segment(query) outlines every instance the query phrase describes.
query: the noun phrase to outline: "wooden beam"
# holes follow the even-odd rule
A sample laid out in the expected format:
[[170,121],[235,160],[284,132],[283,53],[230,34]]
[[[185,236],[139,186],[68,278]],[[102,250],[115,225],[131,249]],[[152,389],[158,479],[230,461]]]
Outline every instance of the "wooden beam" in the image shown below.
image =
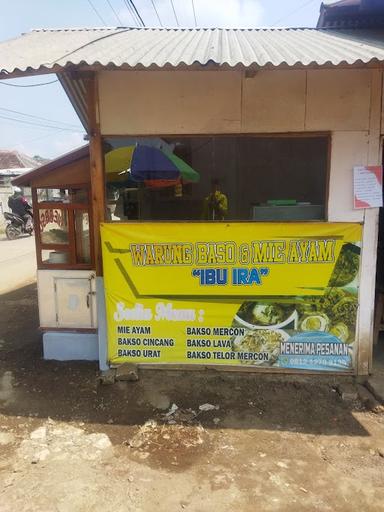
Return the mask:
[[[375,293],[377,249],[379,217],[379,208],[367,208],[364,213],[364,227],[362,245],[359,294],[359,307],[357,331],[358,337],[357,370],[358,375],[366,375],[371,373],[372,365]],[[382,151],[380,130],[381,126],[382,99],[383,87],[383,73],[379,70],[371,70],[371,94],[370,117],[368,140],[367,166],[376,166],[382,164]]]
[[91,201],[93,224],[93,246],[96,275],[102,276],[102,261],[100,231],[100,223],[105,220],[105,191],[104,168],[104,159],[101,134],[100,135],[99,116],[99,104],[97,74],[92,74],[84,79],[87,92],[87,101],[89,125],[90,172],[91,190]]

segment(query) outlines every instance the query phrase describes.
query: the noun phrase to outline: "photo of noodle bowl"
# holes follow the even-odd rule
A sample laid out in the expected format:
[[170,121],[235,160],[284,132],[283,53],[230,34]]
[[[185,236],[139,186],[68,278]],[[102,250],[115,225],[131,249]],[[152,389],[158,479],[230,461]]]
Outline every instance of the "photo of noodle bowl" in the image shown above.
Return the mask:
[[262,329],[253,329],[251,330],[246,330],[244,334],[234,337],[232,341],[232,350],[237,353],[237,357],[240,363],[261,366],[272,366],[277,362],[280,352],[280,343],[285,341],[289,338],[289,334],[282,330]]
[[294,304],[250,302],[244,302],[239,309],[234,319],[237,324],[250,329],[261,329],[270,328],[279,329],[292,324],[293,328],[297,328],[298,314]]

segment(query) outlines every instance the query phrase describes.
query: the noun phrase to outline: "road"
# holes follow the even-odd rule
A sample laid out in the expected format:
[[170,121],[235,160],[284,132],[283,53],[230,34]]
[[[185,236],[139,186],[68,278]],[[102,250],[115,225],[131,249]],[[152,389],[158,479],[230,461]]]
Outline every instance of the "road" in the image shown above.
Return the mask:
[[35,245],[34,237],[27,236],[9,242],[4,235],[0,235],[0,294],[2,294],[32,282],[36,280],[36,268]]

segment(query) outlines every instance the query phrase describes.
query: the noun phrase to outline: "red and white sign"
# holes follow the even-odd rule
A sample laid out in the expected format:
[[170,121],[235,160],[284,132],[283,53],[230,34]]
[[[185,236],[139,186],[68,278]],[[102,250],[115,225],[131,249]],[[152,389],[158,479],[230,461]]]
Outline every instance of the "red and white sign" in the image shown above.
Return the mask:
[[354,170],[354,209],[383,207],[383,168],[380,166],[355,166],[353,172]]

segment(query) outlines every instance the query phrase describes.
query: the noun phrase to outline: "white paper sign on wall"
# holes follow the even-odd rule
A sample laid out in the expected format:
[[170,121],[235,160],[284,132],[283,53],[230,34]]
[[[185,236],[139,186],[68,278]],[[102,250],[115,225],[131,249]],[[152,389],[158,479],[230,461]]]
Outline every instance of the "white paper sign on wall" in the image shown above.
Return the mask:
[[354,174],[354,209],[383,207],[383,170],[382,166],[355,166],[353,170]]

